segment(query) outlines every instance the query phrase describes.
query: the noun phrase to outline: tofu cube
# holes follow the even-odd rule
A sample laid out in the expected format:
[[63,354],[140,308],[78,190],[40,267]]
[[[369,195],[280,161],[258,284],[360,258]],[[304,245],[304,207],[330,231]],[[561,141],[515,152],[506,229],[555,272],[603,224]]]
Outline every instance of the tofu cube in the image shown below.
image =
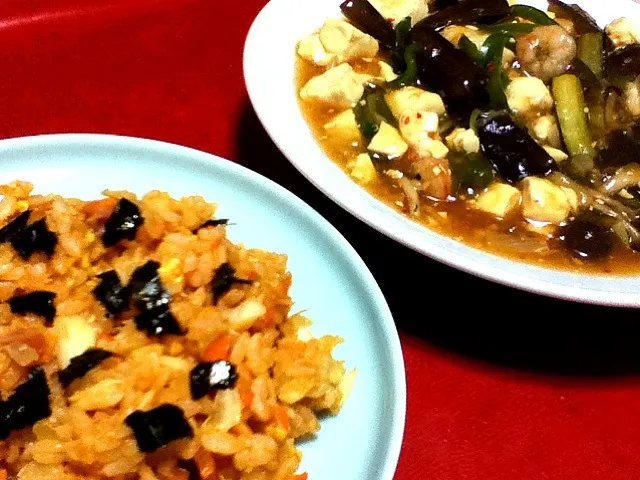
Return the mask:
[[360,183],[364,185],[368,184],[376,178],[377,173],[370,157],[369,154],[364,153],[359,155],[358,156],[353,165],[350,175]]
[[362,141],[362,137],[353,110],[349,109],[342,112],[334,117],[328,122],[324,126],[325,131],[331,136],[331,139],[345,146],[357,147]]
[[606,26],[605,30],[612,42],[617,47],[621,47],[637,43],[640,43],[640,30],[630,19],[623,17],[615,20]]
[[511,80],[505,91],[509,107],[515,114],[527,114],[537,112],[550,110],[553,106],[553,99],[549,90],[541,79],[534,77],[518,77]]
[[341,19],[328,19],[318,32],[302,39],[298,45],[298,55],[308,61],[318,66],[327,66],[333,64],[343,63],[362,58],[373,58],[377,55],[379,48],[378,40],[359,30],[351,24]]
[[476,134],[472,129],[457,128],[452,131],[452,133],[446,137],[446,144],[451,150],[459,152],[472,153],[477,153],[480,149],[480,144],[479,139]]
[[561,150],[553,147],[547,146],[543,146],[543,147],[547,152],[556,162],[560,163],[568,159],[569,158],[568,154]]
[[516,188],[503,182],[495,182],[477,196],[473,205],[476,209],[500,218],[504,218],[516,209],[520,205],[521,197],[521,192]]
[[383,61],[379,61],[378,63],[380,70],[380,75],[384,80],[386,82],[391,82],[398,78],[398,75],[394,71],[392,67],[387,63]]
[[368,147],[369,151],[385,155],[390,159],[397,158],[405,154],[408,149],[408,145],[403,139],[397,129],[383,121],[378,131],[372,139]]
[[396,25],[406,17],[411,17],[413,25],[429,15],[429,2],[425,0],[370,0],[370,2],[379,13],[386,19]]
[[572,190],[558,186],[548,180],[535,177],[527,177],[521,182],[522,190],[522,213],[525,218],[532,221],[555,224],[560,224],[568,219],[572,212],[576,210],[578,206],[578,199],[576,193]]
[[426,111],[409,112],[406,110],[401,116],[399,121],[400,131],[406,142],[412,147],[422,156],[427,156],[439,159],[444,158],[449,152],[448,148],[439,140],[438,131],[439,119],[437,113]]
[[300,91],[301,98],[306,101],[317,101],[337,108],[344,109],[352,107],[362,96],[364,92],[364,88],[358,75],[349,64],[343,63],[326,71],[322,74],[310,79]]
[[391,111],[396,118],[400,118],[404,114],[410,114],[411,112],[424,111],[436,113],[438,115],[443,115],[446,111],[442,98],[437,93],[428,92],[419,88],[410,86],[389,92],[384,96]]

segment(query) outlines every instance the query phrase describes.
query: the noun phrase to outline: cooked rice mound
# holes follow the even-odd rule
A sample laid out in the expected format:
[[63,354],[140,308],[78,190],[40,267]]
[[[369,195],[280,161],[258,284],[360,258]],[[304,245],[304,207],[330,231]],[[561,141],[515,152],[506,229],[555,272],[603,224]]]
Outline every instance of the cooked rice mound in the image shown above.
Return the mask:
[[[310,321],[299,314],[289,315],[293,303],[288,293],[292,281],[285,255],[243,247],[227,240],[225,224],[197,228],[215,215],[216,206],[197,196],[173,199],[165,192],[152,191],[140,199],[128,192],[106,190],[104,199],[89,202],[52,195],[31,195],[32,184],[17,182],[0,187],[0,228],[5,226],[29,209],[29,224],[42,219],[58,240],[52,255],[38,249],[26,259],[6,237],[0,244],[0,387],[3,403],[9,405],[11,396],[37,366],[43,367],[49,389],[50,415],[30,426],[12,431],[0,444],[0,479],[43,480],[103,479],[182,480],[306,480],[307,474],[296,473],[302,456],[294,441],[314,435],[320,429],[318,413],[338,413],[353,377],[331,353],[342,340],[332,335],[314,339],[309,333]],[[183,333],[155,335],[138,327],[135,320],[139,313],[134,305],[112,316],[94,293],[102,273],[114,270],[125,286],[134,272],[150,260],[157,261],[160,283],[170,294],[169,309]],[[143,453],[126,418],[135,411],[146,412],[166,404],[180,407],[193,436],[176,439],[150,453]],[[202,362],[227,361],[238,376],[231,386],[213,389],[197,401],[192,398],[190,372]],[[132,240],[124,238],[113,246],[105,247],[102,232],[123,197],[138,207],[143,221]],[[11,299],[39,291],[55,293],[53,322],[32,311],[12,312]],[[57,375],[89,349],[99,349],[112,353],[64,388]],[[232,266],[233,279],[214,296],[214,277],[223,265]]]

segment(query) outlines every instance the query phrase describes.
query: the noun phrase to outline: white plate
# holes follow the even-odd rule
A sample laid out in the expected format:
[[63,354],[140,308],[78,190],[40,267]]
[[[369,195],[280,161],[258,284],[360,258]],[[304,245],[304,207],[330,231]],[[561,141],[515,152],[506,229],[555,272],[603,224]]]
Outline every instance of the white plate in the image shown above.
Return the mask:
[[229,238],[251,247],[286,253],[289,257],[289,268],[293,275],[291,295],[295,302],[294,310],[306,309],[315,323],[311,330],[316,334],[335,334],[344,337],[345,343],[336,349],[336,357],[345,360],[348,368],[356,368],[358,372],[352,393],[338,416],[321,420],[322,429],[317,438],[304,444],[302,471],[308,471],[311,479],[372,480],[391,480],[396,466],[404,428],[406,393],[403,359],[397,332],[388,306],[371,273],[347,241],[323,218],[295,196],[266,178],[233,163],[193,149],[149,140],[102,135],[52,135],[0,141],[0,184],[20,179],[33,182],[37,193],[54,193],[86,199],[100,198],[103,189],[130,190],[140,195],[154,189],[167,191],[174,196],[198,194],[220,205],[217,216],[231,219],[236,224],[229,227]]
[[[256,112],[269,135],[292,164],[313,184],[342,207],[374,228],[408,247],[456,268],[503,284],[546,295],[583,302],[623,306],[640,306],[640,277],[614,277],[583,275],[542,268],[505,259],[473,248],[434,232],[411,220],[379,201],[354,182],[320,150],[297,105],[294,77],[295,48],[298,40],[319,28],[327,17],[340,18],[339,0],[315,0],[311,2],[296,0],[271,0],[256,18],[247,36],[244,53],[244,75],[250,98]],[[622,15],[640,20],[640,6],[629,0],[585,0],[578,3],[593,15],[602,26]],[[546,1],[529,0],[522,2],[541,8],[546,8]]]

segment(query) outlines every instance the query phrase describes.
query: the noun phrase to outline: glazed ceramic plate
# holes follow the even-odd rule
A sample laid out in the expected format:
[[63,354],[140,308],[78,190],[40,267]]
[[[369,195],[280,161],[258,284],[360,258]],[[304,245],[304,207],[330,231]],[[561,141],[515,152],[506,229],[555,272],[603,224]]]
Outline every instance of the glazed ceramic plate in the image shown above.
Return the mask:
[[[624,306],[640,306],[640,277],[614,277],[583,275],[553,270],[516,262],[473,248],[434,232],[402,215],[375,198],[348,177],[318,146],[302,115],[297,102],[294,81],[295,50],[298,40],[318,29],[327,18],[340,18],[340,0],[315,0],[311,2],[296,0],[271,0],[254,21],[246,40],[244,55],[244,72],[247,88],[254,108],[269,135],[292,164],[319,189],[349,212],[379,231],[416,251],[459,269],[503,284],[546,295],[584,302]],[[594,16],[602,26],[623,15],[640,20],[640,5],[630,0],[582,0],[577,2]],[[546,9],[547,1],[528,0],[521,2]]]
[[305,310],[314,323],[311,331],[316,335],[337,334],[346,340],[335,352],[336,357],[345,360],[348,369],[357,368],[357,374],[353,390],[339,416],[322,419],[320,435],[302,445],[304,456],[301,470],[309,473],[311,479],[370,480],[391,480],[396,466],[404,427],[406,395],[403,359],[397,332],[387,304],[371,273],[347,241],[323,218],[298,198],[269,180],[229,161],[192,149],[154,141],[123,137],[96,135],[52,135],[0,141],[0,183],[22,180],[34,182],[36,193],[54,193],[86,199],[100,198],[103,189],[130,190],[140,195],[152,190],[164,190],[177,197],[198,194],[219,205],[217,217],[233,219],[228,231],[230,238],[251,248],[258,248],[287,254],[293,278],[291,294],[294,301],[293,311]]

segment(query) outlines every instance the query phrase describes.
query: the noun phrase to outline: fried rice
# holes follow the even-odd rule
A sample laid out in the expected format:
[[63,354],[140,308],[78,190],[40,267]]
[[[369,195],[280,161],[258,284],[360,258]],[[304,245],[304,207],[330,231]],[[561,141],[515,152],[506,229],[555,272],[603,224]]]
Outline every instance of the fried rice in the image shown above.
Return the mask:
[[[162,191],[151,191],[140,199],[125,191],[105,191],[103,199],[88,202],[56,195],[32,195],[32,184],[17,181],[0,187],[0,317],[0,435],[0,479],[45,480],[103,479],[182,480],[305,480],[308,473],[297,473],[302,456],[295,442],[319,431],[318,414],[339,412],[354,377],[331,353],[342,340],[337,336],[312,337],[308,329],[311,322],[300,314],[291,314],[290,282],[286,255],[248,248],[228,240],[225,220],[212,221],[217,207],[196,195],[175,200]],[[28,413],[39,394],[41,409],[20,417],[20,401]],[[135,212],[114,226],[127,205]],[[136,282],[146,268],[148,282],[139,288]],[[174,414],[180,426],[170,425]]]

